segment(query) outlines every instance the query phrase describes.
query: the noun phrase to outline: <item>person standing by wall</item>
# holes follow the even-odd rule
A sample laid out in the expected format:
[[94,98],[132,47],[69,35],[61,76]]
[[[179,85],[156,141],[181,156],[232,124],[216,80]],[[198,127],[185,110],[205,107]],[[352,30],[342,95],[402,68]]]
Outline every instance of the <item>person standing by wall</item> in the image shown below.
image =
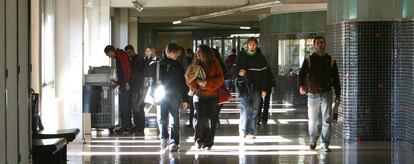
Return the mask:
[[115,49],[113,46],[109,45],[105,47],[104,51],[106,55],[107,56],[115,60],[117,79],[117,81],[113,83],[113,86],[119,86],[119,107],[121,118],[121,126],[120,133],[122,133],[126,131],[129,131],[132,125],[131,123],[130,98],[130,87],[129,83],[131,76],[132,72],[131,67],[129,60],[128,54],[120,49]]
[[145,127],[145,116],[144,109],[141,107],[143,102],[140,102],[140,100],[143,96],[141,91],[143,86],[144,80],[144,67],[145,67],[143,58],[135,53],[134,48],[133,46],[129,45],[127,45],[124,49],[128,55],[130,59],[130,62],[132,70],[132,75],[130,80],[131,96],[131,110],[132,108],[134,127],[129,131],[132,133],[138,131],[142,131]]
[[247,44],[248,48],[247,51],[243,51],[237,58],[234,65],[237,69],[238,75],[240,77],[246,77],[248,82],[252,84],[252,90],[250,95],[246,96],[240,95],[241,106],[240,115],[240,124],[239,126],[240,136],[246,138],[254,139],[257,131],[256,129],[257,115],[259,104],[261,98],[266,97],[267,93],[266,90],[269,84],[267,78],[266,69],[268,69],[267,62],[265,58],[261,53],[261,51],[257,51],[258,46],[258,42],[256,38],[252,37],[247,40]]
[[[317,36],[313,41],[314,47],[316,51],[308,58],[304,60],[299,75],[299,90],[302,95],[308,94],[308,127],[310,138],[310,149],[314,151],[317,141],[320,135],[321,141],[321,150],[327,152],[331,150],[329,148],[331,131],[331,114],[333,99],[332,87],[334,87],[336,97],[335,100],[338,104],[340,101],[340,95],[341,91],[337,65],[335,60],[325,52],[326,43],[325,38],[321,36]],[[322,120],[322,127],[321,132],[319,132],[320,126]]]

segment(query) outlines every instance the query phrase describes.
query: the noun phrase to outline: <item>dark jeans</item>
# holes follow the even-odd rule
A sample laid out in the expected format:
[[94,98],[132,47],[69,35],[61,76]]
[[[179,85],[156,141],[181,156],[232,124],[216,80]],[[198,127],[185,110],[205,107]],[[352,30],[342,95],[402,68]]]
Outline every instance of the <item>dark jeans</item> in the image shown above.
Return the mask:
[[168,129],[169,118],[169,114],[171,114],[173,120],[172,121],[172,126],[170,130],[171,134],[171,137],[170,144],[174,144],[179,145],[179,112],[182,100],[181,101],[180,95],[176,94],[172,94],[170,95],[165,95],[166,98],[162,100],[160,109],[157,113],[158,125],[158,127],[160,131],[160,138],[163,139],[167,139],[169,138]]
[[144,129],[145,127],[145,118],[144,107],[146,105],[142,102],[140,102],[142,95],[139,90],[132,90],[131,93],[131,104],[134,120],[134,122],[135,128],[140,129]]
[[119,92],[120,90],[119,97],[119,108],[121,119],[121,124],[122,128],[131,128],[131,110],[130,91],[125,89],[124,87],[120,87]]
[[[271,90],[267,91],[267,94],[263,102],[263,98],[260,99],[259,106],[257,114],[257,120],[259,123],[259,121],[263,123],[261,124],[267,124],[268,120],[268,116],[270,105]],[[262,111],[263,108],[263,113]]]
[[197,115],[195,123],[195,132],[194,136],[195,142],[201,145],[204,145],[204,147],[211,147],[214,143],[214,139],[216,128],[216,117],[218,113],[217,111],[217,107],[218,97],[216,96],[206,97],[208,96],[200,96],[194,95],[193,100],[196,115]]
[[[193,124],[194,118],[194,105],[193,103],[189,103],[190,110],[189,119],[189,125],[191,126],[195,125]],[[189,102],[193,102],[193,96],[189,96],[188,98]]]

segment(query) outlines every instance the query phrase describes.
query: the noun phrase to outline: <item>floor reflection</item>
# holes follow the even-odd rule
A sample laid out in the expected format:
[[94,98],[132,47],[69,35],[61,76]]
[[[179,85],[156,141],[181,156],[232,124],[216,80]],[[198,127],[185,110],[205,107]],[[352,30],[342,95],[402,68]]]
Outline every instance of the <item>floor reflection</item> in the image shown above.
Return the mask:
[[380,142],[344,143],[333,135],[330,147],[333,151],[326,153],[319,151],[319,147],[314,151],[310,151],[308,147],[307,121],[306,107],[299,108],[282,104],[273,104],[270,115],[270,124],[266,127],[258,127],[257,139],[243,139],[238,136],[238,121],[239,117],[237,105],[237,101],[225,106],[223,112],[220,116],[221,126],[217,131],[216,135],[215,144],[210,151],[203,151],[192,148],[193,144],[193,129],[185,127],[187,119],[187,113],[183,112],[180,114],[181,118],[180,137],[181,135],[181,147],[180,152],[171,153],[167,150],[160,150],[159,146],[158,131],[154,125],[149,125],[143,132],[131,134],[118,134],[112,135],[107,131],[94,131],[92,135],[87,138],[83,144],[77,143],[71,143],[68,147],[68,164],[75,164],[85,163],[90,164],[136,164],[143,163],[166,164],[190,163],[197,164],[236,163],[245,164],[288,163],[303,164],[324,164],[331,163],[338,164],[342,163],[346,164],[369,163],[396,163],[398,164],[413,163],[414,159],[414,146],[403,143]]

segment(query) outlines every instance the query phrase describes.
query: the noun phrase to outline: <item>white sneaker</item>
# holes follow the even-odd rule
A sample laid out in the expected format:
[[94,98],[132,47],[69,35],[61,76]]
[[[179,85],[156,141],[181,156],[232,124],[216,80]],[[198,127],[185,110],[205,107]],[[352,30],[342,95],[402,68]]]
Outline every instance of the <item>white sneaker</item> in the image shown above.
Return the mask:
[[177,152],[179,150],[179,146],[175,144],[170,144],[169,148],[171,152]]
[[246,138],[249,139],[255,139],[256,138],[255,135],[249,134],[249,136],[248,134]]
[[161,139],[160,149],[161,147],[161,149],[165,149],[166,148],[168,144],[168,140],[166,139]]

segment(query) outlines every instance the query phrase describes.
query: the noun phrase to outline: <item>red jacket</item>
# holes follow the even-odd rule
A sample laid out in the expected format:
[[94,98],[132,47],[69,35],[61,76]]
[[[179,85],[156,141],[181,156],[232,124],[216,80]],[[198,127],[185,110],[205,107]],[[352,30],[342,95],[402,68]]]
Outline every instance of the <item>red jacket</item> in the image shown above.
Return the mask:
[[129,82],[130,79],[132,74],[132,70],[131,67],[127,53],[119,49],[117,49],[116,51],[115,49],[116,59],[118,60],[117,64],[118,62],[120,64],[120,68],[118,64],[117,66],[118,82],[118,83],[123,85]]
[[193,80],[189,85],[190,89],[196,91],[197,96],[198,95],[213,96],[217,96],[218,94],[218,88],[221,87],[224,81],[224,77],[223,72],[219,63],[216,58],[215,60],[214,58],[213,64],[209,66],[201,66],[204,70],[206,74],[206,78],[207,84],[203,89],[199,89],[199,85],[197,84],[197,80]]

